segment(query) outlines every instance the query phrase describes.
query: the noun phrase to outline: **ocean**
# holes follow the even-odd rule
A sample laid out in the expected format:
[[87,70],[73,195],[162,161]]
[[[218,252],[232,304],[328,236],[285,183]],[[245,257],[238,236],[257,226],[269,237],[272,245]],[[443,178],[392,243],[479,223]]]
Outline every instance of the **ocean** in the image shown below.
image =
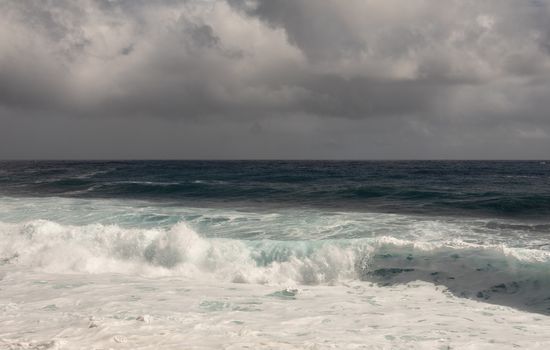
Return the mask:
[[0,349],[467,349],[550,348],[550,162],[537,161],[0,161]]

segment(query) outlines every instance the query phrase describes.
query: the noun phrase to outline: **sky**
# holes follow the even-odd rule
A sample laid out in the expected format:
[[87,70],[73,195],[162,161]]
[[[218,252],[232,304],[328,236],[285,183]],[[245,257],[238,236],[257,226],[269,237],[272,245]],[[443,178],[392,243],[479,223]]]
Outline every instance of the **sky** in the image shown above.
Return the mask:
[[0,159],[550,159],[550,0],[91,0],[0,0]]

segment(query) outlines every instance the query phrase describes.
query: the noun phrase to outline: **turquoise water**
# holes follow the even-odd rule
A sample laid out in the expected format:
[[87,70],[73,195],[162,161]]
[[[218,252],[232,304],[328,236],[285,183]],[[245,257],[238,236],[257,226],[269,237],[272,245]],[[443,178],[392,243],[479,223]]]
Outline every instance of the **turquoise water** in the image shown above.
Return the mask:
[[541,162],[262,162],[139,161],[133,162],[0,162],[0,264],[56,273],[109,273],[156,276],[204,276],[225,282],[304,285],[328,285],[357,281],[388,287],[422,281],[445,287],[456,296],[515,307],[544,314],[550,313],[550,166]]

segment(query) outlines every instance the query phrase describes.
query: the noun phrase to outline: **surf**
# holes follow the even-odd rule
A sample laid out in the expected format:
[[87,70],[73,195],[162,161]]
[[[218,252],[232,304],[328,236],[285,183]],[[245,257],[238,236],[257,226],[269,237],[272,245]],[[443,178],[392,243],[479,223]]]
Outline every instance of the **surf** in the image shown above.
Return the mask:
[[550,251],[507,247],[502,245],[483,246],[452,239],[437,243],[405,240],[385,236],[359,239],[313,240],[302,241],[246,240],[202,237],[184,222],[165,228],[142,229],[98,224],[79,226],[61,224],[46,220],[35,220],[21,223],[0,223],[0,265],[57,274],[105,274],[112,273],[153,277],[178,276],[200,280],[236,283],[278,285],[334,285],[357,281],[385,286],[421,281],[444,287],[457,296],[527,309],[550,315]]

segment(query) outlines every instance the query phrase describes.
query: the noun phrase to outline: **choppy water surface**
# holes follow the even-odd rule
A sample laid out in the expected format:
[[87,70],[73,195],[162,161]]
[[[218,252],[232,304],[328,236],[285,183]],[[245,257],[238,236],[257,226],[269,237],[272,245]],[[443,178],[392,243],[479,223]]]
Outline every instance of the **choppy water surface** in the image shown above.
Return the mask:
[[[541,330],[550,325],[550,165],[542,162],[137,162],[0,162],[0,301],[0,345],[9,348],[74,347],[96,344],[132,348],[156,348],[146,339],[165,339],[165,348],[177,348],[183,333],[198,348],[233,347],[302,348],[306,345],[330,348],[369,345],[393,348],[463,346],[508,347],[521,346],[547,348],[550,338]],[[409,327],[390,320],[398,315],[412,323]],[[498,339],[499,328],[508,327],[507,338]],[[332,339],[322,337],[325,328],[335,331]],[[206,331],[214,335],[209,342],[199,336]],[[191,319],[194,329],[179,329]]]
[[434,215],[492,216],[541,218],[550,213],[550,163],[538,162],[427,161],[394,162],[242,161],[138,161],[130,162],[0,162],[0,193],[19,196],[56,196],[86,198],[144,199],[153,201],[208,206],[225,204],[243,207],[297,207],[302,206],[343,210],[351,209],[364,211],[401,212]]

